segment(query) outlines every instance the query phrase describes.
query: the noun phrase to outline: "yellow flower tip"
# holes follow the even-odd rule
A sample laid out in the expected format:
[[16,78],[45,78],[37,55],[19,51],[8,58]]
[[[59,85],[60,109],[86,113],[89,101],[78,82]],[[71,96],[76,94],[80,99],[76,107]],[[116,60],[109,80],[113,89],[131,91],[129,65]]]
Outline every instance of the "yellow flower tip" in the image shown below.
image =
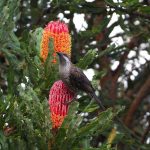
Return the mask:
[[52,126],[52,128],[57,128],[61,127],[62,124],[64,120],[65,116],[57,115],[59,114],[52,113],[51,115],[51,119],[53,123]]
[[56,62],[57,62],[55,58],[54,60],[53,58],[52,63],[56,64]]
[[72,91],[70,91],[68,87],[60,80],[58,81],[56,81],[51,88],[49,94],[49,103],[51,114],[52,127],[55,128],[59,128],[62,124],[64,120],[64,119],[67,115],[68,113],[69,105],[67,104],[63,104],[64,102],[73,100],[74,94]]
[[[41,51],[40,55],[44,62],[47,58],[49,49],[49,39],[51,38],[53,39],[54,49],[54,53],[53,56],[55,61],[56,56],[56,52],[61,52],[65,53],[69,56],[71,56],[71,36],[70,36],[68,28],[66,24],[62,22],[58,21],[54,21],[49,23],[48,24],[44,29],[41,43]],[[56,61],[53,62],[56,63]]]

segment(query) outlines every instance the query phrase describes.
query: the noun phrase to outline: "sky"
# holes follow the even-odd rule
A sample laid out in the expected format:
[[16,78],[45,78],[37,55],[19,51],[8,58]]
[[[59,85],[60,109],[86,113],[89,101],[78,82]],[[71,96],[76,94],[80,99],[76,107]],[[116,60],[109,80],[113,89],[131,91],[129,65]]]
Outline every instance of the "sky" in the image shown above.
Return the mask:
[[[150,61],[150,54],[146,51],[146,47],[148,47],[150,43],[150,40],[149,43],[145,43],[141,44],[139,50],[140,48],[138,59],[133,59],[136,54],[136,49],[134,50],[130,50],[128,57],[130,60],[125,64],[125,68],[127,72],[132,72],[131,76],[130,74],[130,79],[133,81],[138,74],[139,73],[135,70],[133,70],[133,66],[140,68],[140,66],[146,63],[146,60]],[[83,14],[79,14],[75,13],[74,16],[73,21],[78,32],[83,31],[85,31],[88,27],[88,25],[85,20],[85,15]],[[123,45],[125,42],[129,42],[130,41],[130,37],[127,38],[127,41],[125,41],[121,38],[123,37],[114,37],[116,38],[112,38],[112,43],[110,44],[114,44],[117,46]],[[114,36],[119,33],[123,33],[124,32],[119,24],[118,26],[116,26],[110,34],[109,36],[110,38]],[[94,75],[95,74],[93,69],[86,69],[88,70],[84,70],[84,72],[89,79],[89,80],[93,80],[92,79]],[[107,27],[111,26],[112,24],[118,20],[118,15],[115,13],[113,13],[112,17]],[[119,61],[114,60],[113,62],[112,60],[111,69],[114,70],[115,70],[119,64]],[[70,21],[66,19],[65,19],[63,14],[61,12],[57,17],[63,20],[67,23]],[[122,78],[124,77],[121,77],[117,80],[123,82],[125,88],[127,88],[127,81]],[[139,21],[135,21],[134,24],[135,26],[139,24]],[[88,2],[92,2],[95,0],[85,0]],[[147,143],[150,143],[150,138],[148,138],[147,141]],[[114,0],[114,2],[121,1],[119,0]]]
[[[136,52],[133,50],[131,50],[127,57],[131,59],[128,63],[125,64],[126,71],[130,72],[132,71],[132,73],[130,77],[133,81],[138,74],[139,73],[135,70],[133,71],[132,69],[134,65],[135,66],[138,68],[141,67],[139,66],[146,63],[146,60],[150,60],[150,56],[146,50],[144,49],[149,45],[145,43],[146,44],[141,44],[140,47],[141,51],[139,52],[139,56],[138,60],[132,60],[132,58],[136,55]],[[73,21],[78,32],[83,31],[85,31],[88,27],[88,25],[85,20],[85,16],[86,15],[82,14],[75,13],[73,19]],[[124,41],[121,36],[119,37],[112,38],[112,43],[110,44],[115,44],[117,46],[123,45],[124,43],[129,42],[130,38],[129,36],[127,39],[127,41]],[[112,37],[119,33],[123,33],[124,32],[119,24],[118,26],[116,26],[110,34],[109,37]],[[93,69],[89,69],[85,71],[84,72],[91,81],[93,79],[94,73]],[[112,17],[108,25],[108,27],[112,25],[113,23],[117,21],[119,17],[118,16],[116,13],[113,13]],[[119,61],[114,61],[116,60],[112,61],[111,68],[113,70],[115,70],[119,64]],[[64,16],[61,12],[57,17],[63,20],[67,23],[70,21],[68,20],[63,18]],[[134,22],[135,26],[139,24],[139,23],[140,22],[136,21]],[[85,0],[89,2],[95,1],[93,0]],[[124,81],[125,86],[124,84],[125,88],[127,86],[125,82]],[[121,77],[120,80],[122,80]],[[116,1],[118,0],[113,0]]]
[[[135,66],[138,68],[140,68],[140,64],[141,65],[146,63],[146,60],[150,60],[150,56],[146,50],[145,50],[147,45],[148,46],[150,45],[142,44],[141,43],[140,48],[139,56],[138,60],[132,59],[136,54],[137,53],[133,50],[131,50],[128,56],[129,59],[130,57],[130,61],[128,61],[125,65],[126,71],[129,72],[133,71],[130,77],[133,81],[138,74],[136,70],[132,71],[133,66]],[[80,14],[76,13],[75,12],[73,19],[73,21],[78,32],[85,31],[88,27],[88,25],[85,20],[85,15],[81,13]],[[118,36],[110,39],[112,39],[112,42],[109,44],[114,44],[117,46],[115,47],[122,45],[130,40],[130,37],[127,37],[126,40],[128,41],[124,41],[121,36],[119,38]],[[109,37],[112,37],[119,33],[123,33],[124,32],[119,24],[118,26],[116,26],[110,34]],[[68,14],[66,13],[71,13],[68,11],[66,11],[62,13],[59,13],[57,17],[61,20],[62,20],[67,23],[69,23],[69,19],[65,18],[63,13]],[[108,27],[112,25],[112,24],[118,20],[118,15],[115,13],[113,13],[112,17],[108,25]],[[86,69],[85,73],[88,77],[91,81],[94,74],[94,71],[91,69],[87,70]],[[111,69],[114,70],[116,69],[119,64],[119,61],[113,60],[111,63]],[[139,24],[140,23],[138,20],[134,22],[135,26]],[[51,7],[50,4],[51,3],[50,0],[47,4],[48,7]],[[92,2],[95,0],[84,0],[88,2]],[[115,2],[122,1],[120,0],[112,0]],[[27,4],[26,2],[22,5],[26,6]],[[27,27],[31,26],[29,25],[31,24],[27,24]],[[140,3],[143,0],[139,0]],[[31,19],[31,16],[27,16]],[[107,9],[109,9],[108,7]],[[122,80],[121,78],[120,80]],[[150,44],[150,41],[149,42]]]

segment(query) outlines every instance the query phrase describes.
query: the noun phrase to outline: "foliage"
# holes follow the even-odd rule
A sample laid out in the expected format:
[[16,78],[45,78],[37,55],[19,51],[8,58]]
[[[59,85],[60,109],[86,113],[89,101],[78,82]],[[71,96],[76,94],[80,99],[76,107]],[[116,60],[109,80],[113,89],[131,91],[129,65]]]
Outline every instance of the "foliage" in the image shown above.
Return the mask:
[[[0,7],[1,11],[0,16],[0,149],[15,149],[22,150],[31,149],[80,150],[94,150],[98,149],[103,150],[123,149],[134,150],[139,149],[144,150],[148,150],[150,146],[148,142],[150,125],[149,116],[149,87],[150,83],[149,58],[144,56],[150,56],[150,45],[149,40],[150,30],[150,19],[149,15],[150,11],[149,1],[145,0],[142,3],[137,0],[128,0],[115,2],[111,0],[100,1],[96,0],[92,2],[77,0],[68,1],[66,0],[43,0],[39,1],[35,0],[1,0]],[[95,74],[92,83],[104,105],[107,107],[106,111],[101,111],[94,101],[89,99],[83,92],[77,102],[73,102],[70,107],[69,113],[58,132],[54,134],[52,128],[48,100],[49,91],[53,83],[59,79],[58,72],[58,64],[51,63],[53,50],[53,42],[50,38],[49,46],[50,48],[49,55],[45,63],[42,63],[40,56],[40,45],[43,29],[48,22],[59,18],[59,13],[63,13],[63,21],[69,20],[68,24],[72,35],[72,61],[83,69],[87,69],[92,68]],[[86,26],[77,30],[73,19],[76,14],[84,14],[84,19]],[[114,138],[109,144],[108,139],[111,135],[114,128],[117,130]],[[111,34],[116,27],[123,30],[112,36]],[[123,40],[123,44],[114,42],[115,38]],[[117,19],[111,24],[114,13],[118,15]],[[117,121],[116,116],[126,121],[120,123]],[[118,62],[118,66],[114,69],[112,64]],[[129,70],[127,66],[132,66]],[[122,106],[126,106],[124,111]],[[129,56],[131,53],[136,55]],[[139,63],[142,59],[142,64]],[[99,88],[99,82],[101,89]]]

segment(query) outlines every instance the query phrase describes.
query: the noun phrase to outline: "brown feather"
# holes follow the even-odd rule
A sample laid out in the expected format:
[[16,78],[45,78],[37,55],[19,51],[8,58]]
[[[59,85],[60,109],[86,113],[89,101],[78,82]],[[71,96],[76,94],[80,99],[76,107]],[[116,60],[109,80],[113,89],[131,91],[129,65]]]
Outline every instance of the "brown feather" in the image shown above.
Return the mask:
[[70,70],[70,74],[69,76],[70,82],[73,87],[76,87],[75,91],[76,90],[80,91],[80,90],[85,92],[88,93],[94,92],[94,89],[91,84],[87,77],[85,75],[80,68],[78,68],[74,66],[72,66]]

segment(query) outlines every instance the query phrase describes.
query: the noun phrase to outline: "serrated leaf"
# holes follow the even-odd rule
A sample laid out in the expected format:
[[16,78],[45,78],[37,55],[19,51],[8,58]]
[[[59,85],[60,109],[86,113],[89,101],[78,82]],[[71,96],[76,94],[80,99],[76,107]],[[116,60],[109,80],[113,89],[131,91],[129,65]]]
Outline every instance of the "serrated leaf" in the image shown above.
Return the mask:
[[[50,38],[49,45],[49,49],[48,56],[45,62],[44,63],[44,69],[45,83],[45,87],[47,88],[51,86],[49,85],[52,85],[55,80],[58,79],[58,63],[53,63],[53,59],[54,59],[53,55],[54,51],[53,40],[54,39]],[[55,76],[53,75],[54,73],[55,75]]]
[[102,78],[107,74],[107,70],[103,70],[97,73],[97,74],[93,76],[93,80],[101,79]]
[[112,109],[107,109],[107,110],[101,113],[96,117],[98,118],[93,119],[92,121],[85,126],[80,128],[77,133],[78,137],[79,135],[82,136],[83,136],[94,133],[94,132],[101,133],[107,128],[108,128],[108,124],[109,126],[113,117]]
[[114,45],[116,44],[111,44],[113,45],[109,45],[111,46],[109,47],[103,51],[99,53],[99,57],[101,57],[105,55],[110,53],[111,51],[112,53],[116,46]]
[[95,103],[94,101],[90,101],[90,102],[85,108],[83,111],[84,112],[92,112],[99,108],[100,107],[96,104]]
[[144,7],[139,7],[138,10],[140,12],[150,14],[150,6],[142,6]]
[[99,108],[99,106],[95,105],[94,106],[84,109],[84,111],[90,113],[88,112],[93,112]]
[[94,27],[90,30],[87,30],[80,33],[80,36],[83,38],[91,37],[96,36],[96,35],[101,33],[106,27],[111,19],[112,18],[109,18],[105,17],[102,21],[101,23],[96,26],[92,26]]
[[114,4],[113,0],[105,0],[106,3],[112,6],[115,6],[115,2]]
[[13,94],[15,88],[14,83],[14,77],[15,79],[14,75],[14,71],[12,66],[10,66],[7,74],[8,90],[8,93],[11,94]]
[[38,52],[38,55],[40,55],[40,50],[41,46],[40,48],[41,42],[43,31],[43,29],[41,28],[37,28],[34,32],[30,32],[31,37],[30,41],[30,45],[32,46],[34,50]]
[[89,50],[85,56],[81,59],[80,60],[78,64],[76,65],[82,69],[86,69],[88,66],[89,65],[92,63],[95,58],[97,54],[96,51],[92,50]]
[[139,5],[139,3],[140,5],[139,0],[125,0],[124,2],[123,0],[122,6],[128,7],[132,6],[135,7]]

